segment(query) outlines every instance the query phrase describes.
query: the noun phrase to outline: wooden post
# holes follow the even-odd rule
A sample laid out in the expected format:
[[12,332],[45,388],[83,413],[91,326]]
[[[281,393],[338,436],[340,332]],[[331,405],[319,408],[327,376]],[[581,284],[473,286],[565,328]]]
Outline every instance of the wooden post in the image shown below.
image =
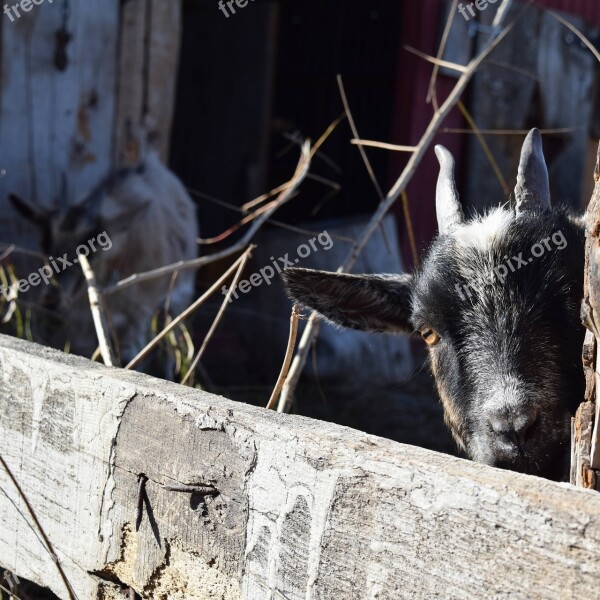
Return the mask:
[[586,232],[584,297],[582,305],[582,317],[587,329],[583,350],[583,364],[586,381],[585,399],[579,408],[573,422],[571,475],[571,483],[584,487],[600,490],[600,402],[598,397],[599,385],[598,343],[600,338],[600,147],[599,145],[594,177],[595,188],[586,213]]

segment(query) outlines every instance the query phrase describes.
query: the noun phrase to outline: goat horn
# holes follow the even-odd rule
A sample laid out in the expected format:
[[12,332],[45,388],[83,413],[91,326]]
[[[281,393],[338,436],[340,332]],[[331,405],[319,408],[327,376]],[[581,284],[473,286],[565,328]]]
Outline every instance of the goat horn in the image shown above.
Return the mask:
[[441,145],[437,145],[434,149],[440,165],[440,171],[437,184],[436,193],[436,210],[439,233],[442,234],[448,233],[458,225],[464,222],[464,216],[455,183],[454,174],[454,158],[447,148]]
[[535,128],[530,131],[525,140],[522,147],[516,187],[515,186],[516,210],[517,215],[527,211],[548,209],[551,205],[548,171],[544,156],[540,131]]

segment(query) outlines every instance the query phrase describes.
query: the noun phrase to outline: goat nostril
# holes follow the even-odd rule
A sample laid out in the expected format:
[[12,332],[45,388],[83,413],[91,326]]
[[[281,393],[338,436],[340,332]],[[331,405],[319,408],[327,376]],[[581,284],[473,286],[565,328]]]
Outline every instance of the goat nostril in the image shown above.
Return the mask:
[[500,417],[493,417],[490,421],[491,429],[499,436],[505,438],[514,444],[521,452],[533,435],[539,420],[537,415],[521,415],[513,420]]

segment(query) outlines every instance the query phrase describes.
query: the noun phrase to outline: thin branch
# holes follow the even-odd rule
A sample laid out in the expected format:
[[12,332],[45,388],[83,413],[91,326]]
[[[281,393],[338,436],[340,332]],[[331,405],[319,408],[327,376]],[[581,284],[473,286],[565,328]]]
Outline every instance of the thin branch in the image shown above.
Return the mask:
[[[437,59],[441,60],[446,48],[447,41],[452,27],[457,10],[457,5],[459,0],[453,0],[452,4],[449,10],[448,17],[437,54]],[[439,109],[436,91],[437,78],[440,65],[435,63],[431,76],[426,99],[427,104],[431,101],[435,112]]]
[[[195,190],[187,188],[189,193],[214,204],[235,212],[243,212],[240,207]],[[314,236],[320,233],[295,226],[273,219],[267,219],[266,222],[279,228],[309,236]],[[350,243],[354,243],[356,239],[337,234],[330,234],[332,239]]]
[[31,505],[8,465],[0,454],[0,463],[11,480],[29,513],[45,545],[47,550],[56,566],[62,580],[67,590],[70,600],[76,600],[77,597],[66,575],[50,541],[40,523]]
[[268,209],[255,221],[238,242],[219,252],[206,256],[187,261],[181,261],[142,273],[134,274],[104,289],[103,294],[108,295],[133,285],[170,274],[176,271],[182,271],[194,269],[219,261],[232,255],[246,247],[256,233],[275,211],[289,201],[304,180],[310,168],[312,154],[309,141],[305,141],[302,147],[300,159],[294,174],[286,187]]
[[[264,194],[242,205],[241,210],[242,212],[246,212],[252,208],[262,203],[283,190],[287,184],[286,183],[272,190],[266,194]],[[325,184],[338,190],[342,187],[339,184],[328,179],[308,173],[307,179],[315,180]]]
[[[346,117],[345,112],[342,112],[330,125],[325,131],[314,146],[310,158],[317,157],[324,161],[331,168],[339,174],[343,173],[341,167],[321,152],[319,150],[323,144],[337,127]],[[295,143],[301,146],[303,141],[296,135],[288,135],[286,137]]]
[[414,265],[417,266],[419,265],[419,257],[410,213],[410,209],[407,192],[404,190],[401,195],[402,204],[404,216],[406,224],[409,241]]
[[2,262],[16,250],[16,246],[14,244],[10,244],[8,248],[0,255],[0,262]]
[[[506,19],[508,12],[512,5],[513,0],[503,0],[497,11],[495,15],[492,23],[492,27],[495,32],[499,30]],[[520,17],[523,12],[522,10],[518,17]]]
[[278,379],[266,407],[268,409],[274,409],[275,405],[286,379],[292,360],[296,341],[299,317],[299,306],[295,304],[293,305],[290,320],[290,327],[289,336],[284,359]]
[[464,66],[459,64],[439,59],[422,52],[408,45],[404,45],[404,48],[411,53],[416,55],[421,58],[439,67],[444,67],[464,74],[469,70],[469,66]]
[[[452,91],[440,108],[434,115],[418,145],[400,176],[372,217],[359,240],[352,248],[338,272],[348,272],[353,266],[365,245],[380,225],[382,220],[398,198],[405,189],[446,117],[460,98],[477,69],[510,32],[517,20],[530,8],[527,4],[521,11],[514,21],[499,33],[497,29],[479,55],[472,59],[463,75],[459,78]],[[312,341],[317,334],[319,321],[317,313],[313,312],[303,333],[297,353],[293,360],[289,375],[281,395],[279,406],[282,412],[288,411],[292,406],[294,392],[307,358]],[[498,11],[506,15],[505,5],[511,0],[503,0],[503,4],[499,7]]]
[[251,253],[254,246],[250,246],[242,256],[238,267],[231,285],[228,290],[217,314],[203,342],[201,347],[193,361],[187,373],[181,382],[184,386],[189,381],[202,357],[208,344],[212,338],[220,322],[227,307],[231,300],[231,297],[236,287],[248,260],[251,256]]
[[267,193],[260,196],[244,204],[243,204],[241,208],[242,212],[246,212],[250,209],[257,205],[262,203],[283,190],[288,183],[285,183]]
[[215,292],[221,287],[242,261],[244,261],[245,256],[251,252],[256,246],[250,245],[245,251],[229,268],[207,291],[191,305],[172,321],[131,360],[125,367],[125,369],[132,369],[169,333],[183,321],[192,314]]
[[[336,78],[345,112],[354,138],[360,139],[360,137],[353,116],[351,112],[342,78],[339,73]],[[371,164],[363,147],[359,145],[358,148],[370,178],[377,192],[380,201],[383,197],[383,192],[376,178]]]
[[339,183],[327,178],[314,174],[309,173],[306,178],[323,184],[331,188],[336,191],[340,191],[342,187]]
[[87,283],[90,307],[102,357],[105,365],[112,366],[116,364],[114,353],[110,341],[110,335],[107,321],[102,308],[102,297],[97,285],[95,275],[86,256],[82,254],[78,254],[78,259]]
[[[313,342],[318,333],[320,322],[318,314],[313,311],[308,320],[307,325],[301,338],[297,352],[292,361],[291,367],[288,373],[282,389],[277,409],[278,413],[289,413],[292,407],[294,399],[294,393],[300,379],[305,362]],[[307,329],[311,332],[307,335],[306,333]]]
[[43,261],[47,264],[47,257],[41,253],[33,251],[10,244],[0,243],[0,250],[11,249],[12,252],[29,256],[41,259]]
[[[221,242],[245,225],[257,219],[261,215],[274,206],[277,201],[275,200],[258,208],[252,213],[247,215],[238,222],[233,225],[226,230],[215,237],[206,239],[198,238],[196,243],[203,245],[210,245]],[[288,199],[295,197],[296,193]]]
[[502,61],[498,61],[489,59],[486,64],[496,66],[517,73],[521,74],[537,82],[539,79],[538,75],[535,73],[526,69],[518,67]]
[[506,197],[510,196],[511,191],[489,146],[478,127],[474,119],[462,101],[458,100],[457,106],[465,119],[475,134],[503,190],[503,192]]
[[[352,133],[355,139],[361,139],[352,114],[350,108],[342,78],[339,73],[337,76],[337,81],[345,113],[346,113]],[[380,186],[366,152],[363,146],[359,145],[358,148],[369,176],[374,186],[380,201],[383,200],[383,192]],[[385,246],[391,255],[391,251],[388,239],[383,224],[380,227]]]
[[0,591],[5,591],[8,595],[8,600],[23,600],[12,591],[4,586],[0,585]]
[[366,146],[395,151],[406,152],[414,152],[417,147],[415,146],[399,145],[375,141],[371,140],[355,139],[351,139],[351,144],[359,146]]

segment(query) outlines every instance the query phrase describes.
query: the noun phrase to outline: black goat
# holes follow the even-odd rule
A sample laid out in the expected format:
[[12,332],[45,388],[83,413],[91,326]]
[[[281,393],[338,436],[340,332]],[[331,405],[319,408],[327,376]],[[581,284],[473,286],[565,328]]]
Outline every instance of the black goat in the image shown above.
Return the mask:
[[447,149],[438,145],[435,150],[441,165],[436,202],[439,231],[419,271],[410,275],[351,275],[290,268],[283,273],[289,296],[316,311],[334,324],[359,330],[404,334],[418,332],[429,346],[430,358],[447,423],[460,447],[475,461],[560,480],[565,474],[569,451],[570,419],[583,396],[581,354],[584,332],[579,316],[583,285],[584,261],[584,229],[582,219],[561,208],[551,208],[548,174],[538,129],[531,130],[523,145],[517,181],[514,210],[502,207],[466,222],[454,182],[454,159]]

